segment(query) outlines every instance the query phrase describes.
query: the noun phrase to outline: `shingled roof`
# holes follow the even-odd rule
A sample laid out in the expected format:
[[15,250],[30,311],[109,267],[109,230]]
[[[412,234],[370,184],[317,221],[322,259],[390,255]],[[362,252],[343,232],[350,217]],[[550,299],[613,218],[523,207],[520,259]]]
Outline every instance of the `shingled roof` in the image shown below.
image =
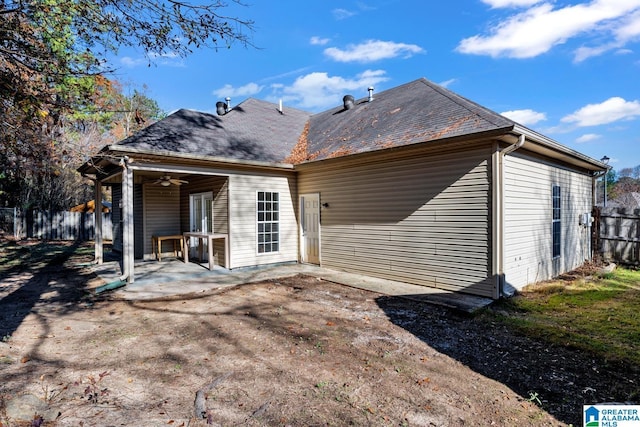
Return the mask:
[[513,129],[517,123],[423,78],[422,78],[376,94],[371,102],[367,97],[356,101],[350,110],[340,106],[314,115],[288,107],[281,113],[275,104],[251,98],[241,103],[222,116],[182,109],[109,148],[124,147],[166,153],[183,153],[232,159],[294,164],[456,137],[477,135],[490,132],[505,133]]
[[160,151],[166,153],[184,153],[233,159],[272,162],[282,162],[290,153],[297,142],[311,114],[300,110],[287,108],[280,112],[277,105],[268,102],[250,98],[239,104],[222,116],[190,110],[182,109],[151,125],[132,136],[112,146],[111,149],[122,147],[144,150]]
[[300,140],[295,150],[296,156],[294,163],[317,160],[454,137],[489,132],[509,131],[516,124],[507,118],[477,104],[425,79],[422,78],[376,94],[371,102],[366,98],[356,101],[353,108],[347,109],[341,106],[312,116],[306,137]]

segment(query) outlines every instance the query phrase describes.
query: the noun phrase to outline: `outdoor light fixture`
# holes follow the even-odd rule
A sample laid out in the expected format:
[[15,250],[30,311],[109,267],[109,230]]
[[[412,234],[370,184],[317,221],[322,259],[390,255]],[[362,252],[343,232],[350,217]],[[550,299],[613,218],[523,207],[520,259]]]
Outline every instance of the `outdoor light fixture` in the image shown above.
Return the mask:
[[603,188],[604,186],[603,192],[604,196],[603,207],[606,208],[607,206],[607,176],[609,169],[608,162],[611,161],[609,157],[605,155],[600,159],[603,164],[607,165],[607,169],[604,175],[603,176],[603,184],[604,182]]
[[322,202],[322,206],[325,208],[328,208],[329,207],[329,203],[325,203],[327,202],[323,203]]

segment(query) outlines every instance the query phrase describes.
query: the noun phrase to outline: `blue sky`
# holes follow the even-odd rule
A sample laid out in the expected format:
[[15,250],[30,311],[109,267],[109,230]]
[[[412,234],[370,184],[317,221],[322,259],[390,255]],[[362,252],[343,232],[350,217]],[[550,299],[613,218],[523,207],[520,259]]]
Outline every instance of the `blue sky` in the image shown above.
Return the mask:
[[229,48],[198,50],[185,59],[170,55],[158,56],[150,67],[142,51],[123,49],[111,61],[119,69],[114,77],[130,88],[148,87],[147,93],[168,113],[180,108],[215,112],[215,103],[229,96],[232,106],[252,97],[277,103],[282,98],[284,106],[316,112],[339,105],[346,93],[358,98],[367,96],[367,87],[374,86],[377,92],[423,77],[525,125],[571,148],[597,159],[608,156],[615,170],[640,165],[640,0],[555,1],[551,0],[460,0],[453,1],[395,0],[333,1],[327,0],[245,0],[246,7],[231,2],[219,13],[254,21],[254,32],[249,35],[255,48],[234,44]]

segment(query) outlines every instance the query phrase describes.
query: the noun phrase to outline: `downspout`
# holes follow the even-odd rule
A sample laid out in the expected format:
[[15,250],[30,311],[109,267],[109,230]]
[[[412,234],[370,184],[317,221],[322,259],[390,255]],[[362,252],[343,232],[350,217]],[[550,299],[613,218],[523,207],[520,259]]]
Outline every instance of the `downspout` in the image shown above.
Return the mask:
[[494,236],[493,253],[493,270],[496,274],[497,286],[495,297],[500,299],[504,294],[505,279],[504,266],[505,262],[504,257],[504,252],[505,240],[504,235],[505,231],[504,210],[504,193],[505,189],[504,178],[504,159],[506,155],[510,154],[519,149],[524,145],[526,139],[524,134],[520,134],[517,142],[501,150],[497,147],[494,163],[494,167],[496,171],[494,176],[497,180],[494,187],[496,190],[493,199],[493,203],[495,210],[493,217]]

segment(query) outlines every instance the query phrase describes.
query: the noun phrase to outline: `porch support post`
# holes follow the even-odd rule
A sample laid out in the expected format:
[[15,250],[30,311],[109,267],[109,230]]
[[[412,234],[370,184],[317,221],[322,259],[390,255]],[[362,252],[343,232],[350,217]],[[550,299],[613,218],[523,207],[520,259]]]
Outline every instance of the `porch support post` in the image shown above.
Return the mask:
[[126,276],[127,283],[134,283],[134,225],[133,202],[134,198],[133,191],[133,170],[128,166],[129,160],[126,156],[122,162],[123,169],[122,178],[122,191],[123,213],[123,269]]
[[95,231],[94,229],[95,241],[95,260],[96,264],[103,264],[103,238],[102,227],[103,223],[102,219],[103,215],[102,210],[102,185],[99,179],[94,180],[94,223]]

